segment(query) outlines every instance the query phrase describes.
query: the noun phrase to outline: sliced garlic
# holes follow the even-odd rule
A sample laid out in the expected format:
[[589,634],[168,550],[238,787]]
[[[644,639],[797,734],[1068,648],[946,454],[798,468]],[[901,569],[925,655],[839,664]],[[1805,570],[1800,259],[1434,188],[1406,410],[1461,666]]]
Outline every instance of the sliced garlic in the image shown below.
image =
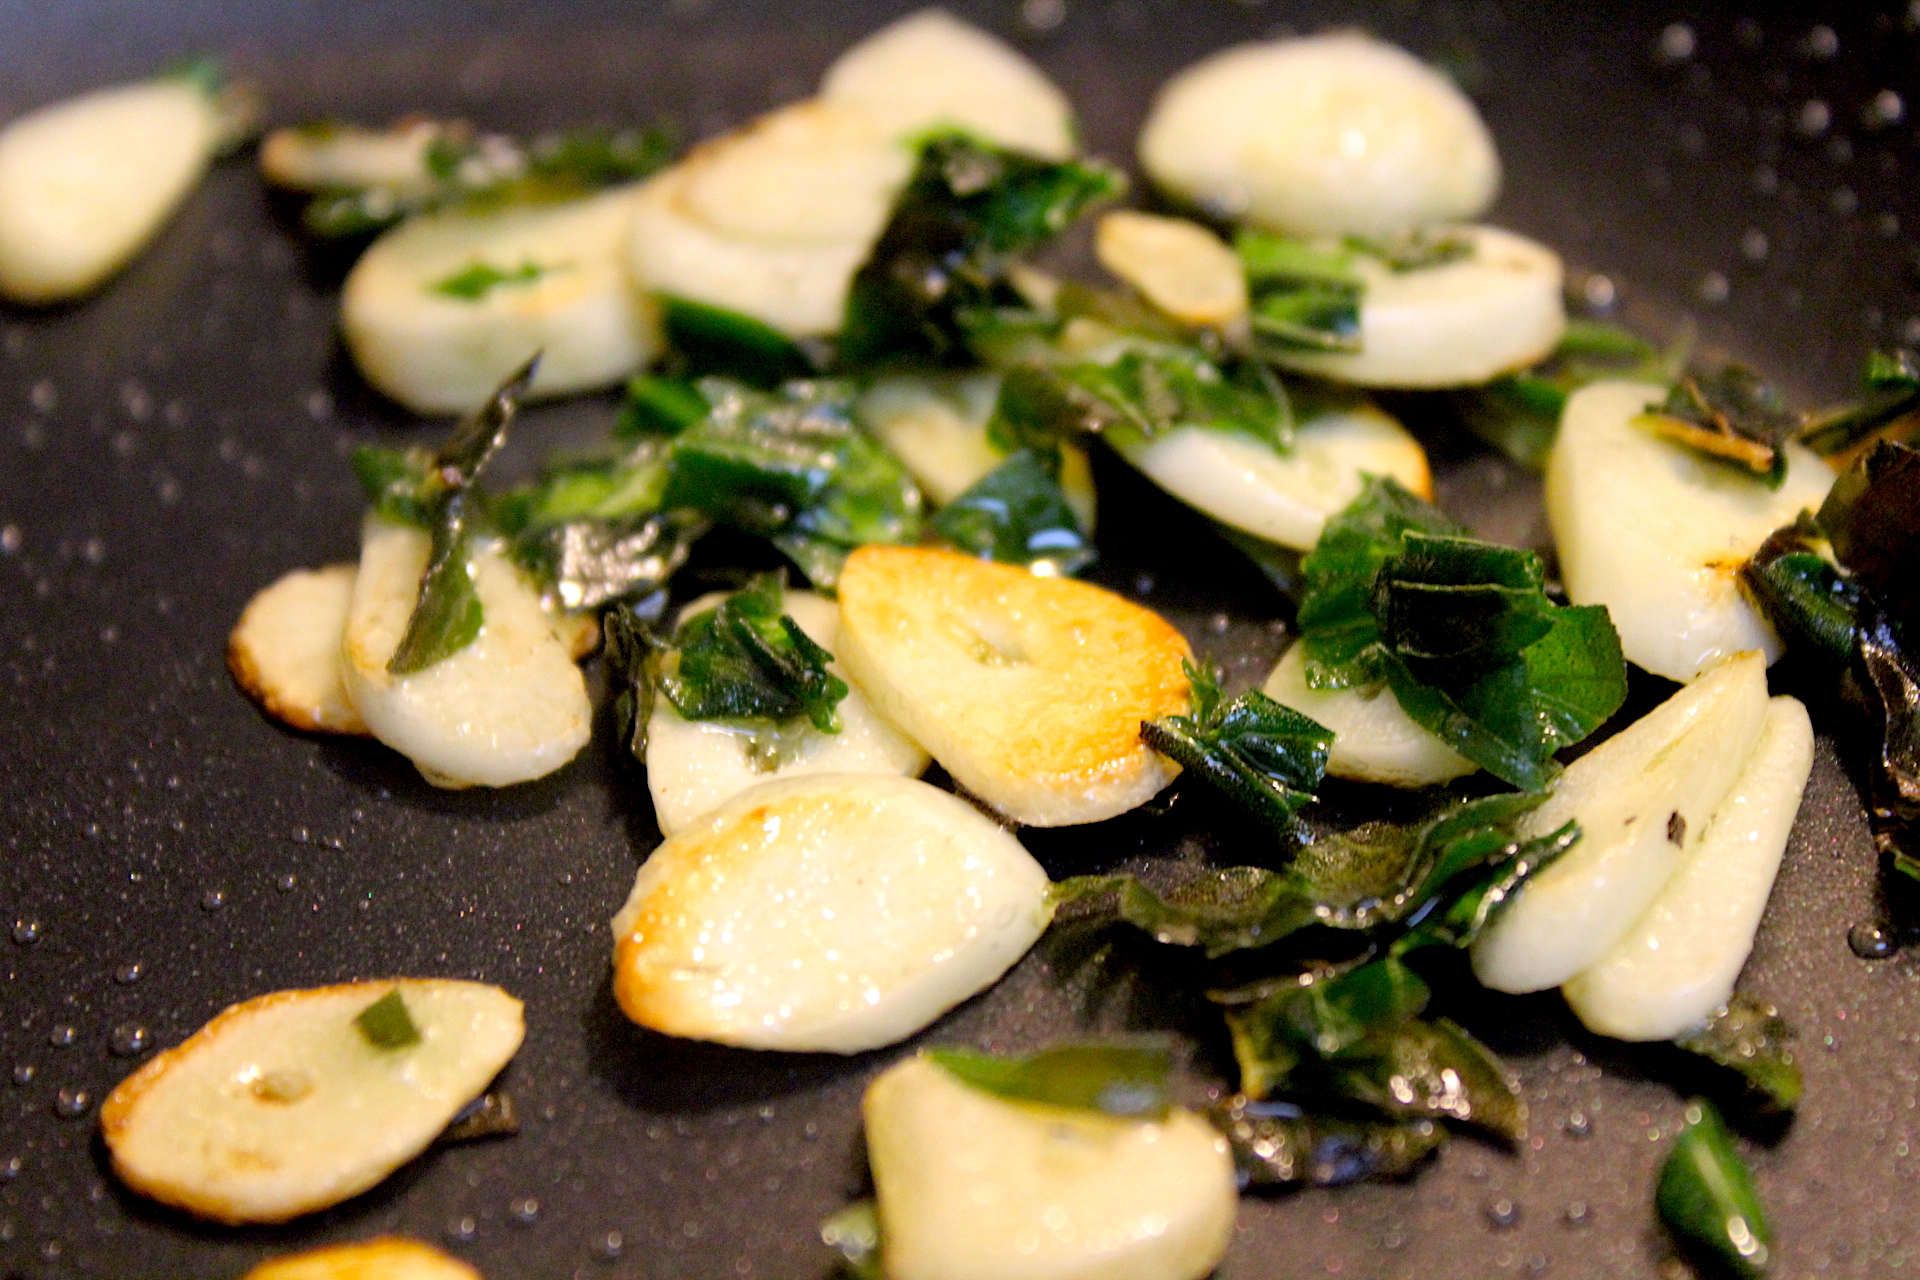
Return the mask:
[[912,778],[871,774],[821,774],[771,781],[749,789],[668,839],[643,863],[628,901],[615,919],[614,989],[621,1008],[634,1022],[660,1032],[751,1048],[856,1053],[902,1040],[999,978],[1035,941],[1051,919],[1047,876],[1013,837],[962,800]]
[[1373,256],[1356,256],[1352,267],[1364,286],[1359,319],[1358,352],[1275,351],[1272,358],[1287,368],[1358,386],[1405,389],[1431,389],[1477,385],[1533,364],[1548,356],[1564,334],[1563,267],[1557,255],[1541,244],[1493,226],[1471,226],[1450,231],[1472,242],[1471,256],[1433,266],[1397,271]]
[[1683,854],[1679,869],[1632,928],[1598,963],[1569,980],[1562,988],[1570,1006],[1590,1030],[1616,1038],[1638,1041],[1670,1040],[1694,1030],[1732,996],[1737,977],[1751,949],[1810,774],[1813,749],[1812,727],[1805,708],[1794,698],[1772,698],[1758,743],[1734,786],[1715,809],[1700,839]]
[[[920,374],[885,374],[876,379],[855,405],[858,418],[905,466],[936,506],[948,504],[1007,459],[989,437],[989,425],[996,406],[1001,380],[999,373],[985,371],[954,375]],[[1061,492],[1084,533],[1091,534],[1095,527],[1097,501],[1090,461],[1084,448],[1070,442],[1061,443]]]
[[1101,821],[1142,804],[1170,782],[1178,768],[1140,742],[1140,722],[1187,711],[1190,693],[1181,663],[1190,653],[1181,634],[1158,616],[1105,590],[1075,580],[1047,577],[941,550],[867,546],[849,557],[838,586],[842,613],[839,658],[877,708],[929,751],[961,786],[1015,821],[1040,827]]
[[1391,477],[1415,493],[1430,497],[1431,479],[1426,456],[1418,442],[1393,419],[1369,403],[1319,413],[1298,425],[1291,447],[1284,453],[1245,433],[1202,427],[1177,427],[1147,439],[1127,425],[1110,428],[1103,437],[1132,464],[1169,493],[1218,520],[1271,542],[1301,550],[1312,549],[1327,521],[1360,494],[1366,473]]
[[1153,305],[1185,323],[1225,328],[1245,321],[1248,303],[1245,275],[1239,256],[1213,232],[1190,220],[1152,215],[1130,210],[1118,210],[1103,215],[1096,227],[1095,249],[1100,265],[1138,290]]
[[481,1274],[472,1267],[424,1243],[403,1237],[389,1236],[349,1244],[335,1245],[270,1259],[247,1273],[243,1280],[481,1280]]
[[[746,789],[773,779],[823,773],[869,773],[919,776],[929,763],[926,753],[878,715],[858,687],[850,683],[848,695],[837,706],[842,728],[835,734],[822,733],[808,725],[796,726],[782,736],[777,757],[762,764],[752,733],[716,723],[685,720],[664,696],[657,697],[647,730],[646,777],[660,831],[670,836]],[[787,591],[782,607],[812,639],[831,654],[838,643],[839,613],[836,604],[810,592]],[[687,618],[716,605],[723,597],[717,593],[689,603],[682,616]],[[845,678],[837,660],[828,669]]]
[[1222,1136],[1201,1117],[1177,1108],[1160,1121],[1138,1121],[1003,1099],[967,1085],[927,1058],[914,1057],[892,1067],[869,1086],[863,1108],[883,1241],[883,1270],[889,1280],[1201,1280],[1217,1267],[1232,1238],[1237,1202],[1233,1164]]
[[172,76],[98,91],[47,106],[9,123],[0,133],[0,295],[20,303],[47,304],[87,293],[127,263],[150,239],[199,182],[224,138],[228,124],[213,96],[187,76]]
[[1332,776],[1409,788],[1437,785],[1474,772],[1479,768],[1411,718],[1386,686],[1316,691],[1305,680],[1305,646],[1296,642],[1287,650],[1262,688],[1267,696],[1312,718],[1335,734],[1326,769]]
[[624,260],[638,189],[631,186],[572,201],[511,206],[486,212],[453,210],[417,217],[380,236],[359,259],[343,287],[342,328],[354,360],[374,387],[420,413],[465,413],[482,404],[503,378],[537,352],[542,353],[531,394],[546,397],[614,385],[640,368],[660,348],[654,307],[633,285]]
[[473,556],[472,571],[485,618],[474,642],[424,670],[405,676],[393,676],[386,667],[408,628],[431,547],[427,532],[368,516],[343,645],[343,672],[354,704],[376,738],[410,758],[428,781],[440,786],[503,786],[544,776],[568,762],[588,740],[592,715],[583,678],[551,616],[542,609],[539,596],[496,545],[482,544]]
[[1547,469],[1546,502],[1566,589],[1574,604],[1606,604],[1628,660],[1658,675],[1685,682],[1734,653],[1759,649],[1770,664],[1784,652],[1779,640],[1739,590],[1739,570],[1769,534],[1794,520],[1801,510],[1818,510],[1834,478],[1833,471],[1801,446],[1787,443],[1788,474],[1777,492],[1725,462],[1708,459],[1635,425],[1633,419],[1666,396],[1664,387],[1607,381],[1587,387],[1569,399]]
[[1711,816],[1738,781],[1760,737],[1767,715],[1765,664],[1757,652],[1732,657],[1566,768],[1551,796],[1521,824],[1524,836],[1546,835],[1572,818],[1580,824],[1583,838],[1558,861],[1532,877],[1473,947],[1473,970],[1484,985],[1503,992],[1528,992],[1560,985],[1598,962],[1614,949],[1666,887],[1685,856],[1706,834]]
[[349,696],[341,666],[341,637],[345,631],[356,568],[348,564],[290,572],[256,594],[246,607],[228,642],[228,665],[238,685],[273,717],[297,729],[364,736],[370,732]]
[[446,135],[446,126],[432,120],[414,119],[383,130],[336,124],[299,126],[274,130],[262,140],[259,156],[262,175],[274,185],[305,192],[382,188],[404,191],[430,186],[429,155],[432,144]]
[[[101,1127],[116,1173],[134,1191],[202,1217],[228,1223],[281,1222],[332,1206],[373,1186],[426,1148],[461,1108],[481,1093],[518,1050],[524,1031],[521,1002],[496,987],[469,981],[402,979],[274,993],[230,1007],[179,1046],[155,1057],[116,1087],[101,1108]],[[397,989],[420,1036],[418,1043],[398,1048],[377,1048],[354,1022],[367,1007]]]
[[1476,217],[1492,202],[1500,177],[1493,140],[1470,100],[1451,82],[1404,51],[1356,32],[1341,32],[1238,46],[1210,56],[1179,73],[1160,90],[1138,142],[1141,164],[1161,188],[1214,214],[1296,236],[1395,238],[1422,227]]

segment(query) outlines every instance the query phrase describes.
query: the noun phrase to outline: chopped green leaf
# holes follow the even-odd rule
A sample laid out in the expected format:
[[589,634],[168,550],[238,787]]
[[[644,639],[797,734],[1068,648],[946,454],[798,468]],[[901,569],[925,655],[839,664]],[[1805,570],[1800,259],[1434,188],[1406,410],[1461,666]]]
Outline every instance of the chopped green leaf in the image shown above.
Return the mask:
[[837,733],[842,728],[836,705],[850,692],[847,684],[827,670],[833,656],[813,641],[783,609],[783,574],[762,574],[752,584],[682,622],[656,663],[655,678],[659,689],[685,719],[780,727],[803,718],[822,733]]
[[1572,318],[1557,349],[1540,364],[1481,386],[1448,393],[1452,404],[1470,430],[1520,464],[1534,470],[1544,470],[1566,402],[1575,391],[1599,380],[1616,378],[1667,383],[1673,380],[1684,357],[1684,348],[1665,354],[1625,329],[1602,322]]
[[1146,441],[1179,426],[1239,432],[1282,452],[1291,446],[1293,419],[1287,395],[1278,377],[1259,362],[1243,361],[1226,366],[1190,347],[1127,351],[1110,363],[1083,363],[1058,367],[1055,374],[1072,388],[1074,401],[1087,412],[1089,429],[1127,431]]
[[819,1229],[822,1243],[839,1255],[839,1280],[884,1280],[881,1269],[882,1241],[877,1206],[873,1200],[867,1199],[851,1203],[824,1221]]
[[963,317],[974,312],[1025,303],[1005,277],[1015,258],[1058,236],[1093,205],[1118,195],[1125,186],[1119,171],[1092,161],[1053,162],[992,146],[959,131],[933,133],[922,142],[914,172],[895,204],[889,224],[851,285],[840,341],[840,359],[851,368],[896,361],[950,364],[970,356]]
[[1367,1103],[1396,1118],[1428,1117],[1472,1124],[1514,1142],[1526,1137],[1528,1112],[1514,1077],[1485,1046],[1448,1019],[1429,1021],[1413,1019],[1373,1037],[1362,1056],[1335,1066],[1333,1085],[1336,1092]]
[[1801,519],[1769,536],[1741,569],[1741,584],[1791,651],[1816,654],[1838,669],[1852,662],[1856,647],[1856,620],[1863,606],[1861,590],[1821,551],[1826,539],[1816,523],[1804,514]]
[[1310,718],[1254,690],[1226,701],[1216,672],[1182,662],[1192,690],[1193,713],[1143,724],[1140,733],[1149,746],[1174,760],[1249,811],[1257,819],[1280,832],[1290,831],[1293,814],[1310,800],[1324,775],[1334,734]]
[[1251,328],[1256,342],[1280,350],[1356,351],[1360,349],[1360,309],[1365,286],[1353,267],[1353,254],[1347,249],[1328,249],[1285,236],[1243,229],[1234,241],[1248,284]]
[[1802,1093],[1802,1077],[1788,1043],[1794,1032],[1775,1007],[1737,995],[1710,1018],[1705,1027],[1674,1042],[1681,1048],[1737,1073],[1770,1111],[1790,1113],[1796,1109]]
[[1715,373],[1682,375],[1660,407],[1635,419],[1646,428],[1702,454],[1735,464],[1764,481],[1769,488],[1778,489],[1787,475],[1784,445],[1800,422],[1777,392],[1744,365],[1730,364]]
[[656,691],[650,668],[653,651],[653,616],[641,610],[633,601],[623,601],[606,611],[601,622],[609,684],[615,691],[613,705],[616,740],[632,761],[645,763],[648,732]]
[[1894,871],[1920,882],[1920,663],[1905,646],[1905,636],[1882,611],[1875,609],[1858,630],[1859,663],[1867,691],[1881,724],[1880,750],[1869,788],[1869,818],[1877,849],[1888,858]]
[[928,1058],[968,1085],[1007,1099],[1080,1110],[1090,1110],[1125,1119],[1158,1120],[1165,1117],[1170,1107],[1168,1079],[1172,1058],[1168,1045],[1159,1041],[1133,1043],[1068,1045],[1024,1057],[1000,1057],[965,1049],[929,1049]]
[[1431,997],[1428,985],[1400,960],[1389,956],[1349,969],[1285,985],[1247,1004],[1228,1007],[1227,1019],[1242,1074],[1242,1091],[1261,1098],[1286,1081],[1286,1071],[1275,1071],[1270,1058],[1277,1047],[1284,1062],[1297,1063],[1304,1057],[1337,1058],[1350,1053],[1366,1057],[1370,1040],[1419,1015]]
[[[663,293],[657,294],[669,346],[683,359],[688,377],[717,376],[732,378],[765,391],[787,380],[811,377],[815,368],[804,352],[782,332],[752,317],[717,306]],[[682,408],[691,408],[691,401],[683,401]]]
[[405,450],[361,444],[351,454],[351,464],[374,511],[384,519],[421,528],[428,528],[432,522],[432,455],[424,449]]
[[969,554],[1005,563],[1046,566],[1052,573],[1065,575],[1077,572],[1093,561],[1094,551],[1064,495],[1058,475],[1058,451],[1048,458],[1022,448],[939,510],[928,526],[937,538]]
[[643,373],[628,383],[626,398],[615,434],[629,438],[650,436],[672,437],[695,425],[707,416],[710,406],[695,384],[688,379]]
[[1686,1105],[1684,1128],[1661,1170],[1655,1200],[1661,1218],[1677,1236],[1711,1253],[1738,1275],[1757,1280],[1767,1274],[1774,1239],[1750,1175],[1717,1111],[1708,1100],[1695,1098]]
[[1405,1177],[1447,1140],[1447,1129],[1428,1118],[1399,1123],[1360,1121],[1306,1113],[1299,1105],[1234,1097],[1213,1110],[1215,1123],[1228,1138],[1238,1172],[1249,1186],[1319,1185],[1332,1186],[1367,1180]]
[[378,1049],[391,1051],[406,1048],[421,1042],[422,1036],[410,1013],[398,987],[394,987],[355,1016],[354,1025],[369,1044]]
[[1810,418],[1798,431],[1798,438],[1817,453],[1830,457],[1859,448],[1881,435],[1911,437],[1920,425],[1920,353],[1902,347],[1891,353],[1871,352],[1864,378],[1864,395],[1859,402]]
[[1475,252],[1475,243],[1470,236],[1458,232],[1419,229],[1389,241],[1377,241],[1355,236],[1346,237],[1344,243],[1349,250],[1378,260],[1391,271],[1400,274],[1443,266],[1471,258]]
[[467,301],[479,301],[499,287],[528,285],[538,281],[555,269],[542,266],[530,260],[525,260],[517,267],[503,270],[489,263],[479,261],[434,283],[430,290],[446,296]]

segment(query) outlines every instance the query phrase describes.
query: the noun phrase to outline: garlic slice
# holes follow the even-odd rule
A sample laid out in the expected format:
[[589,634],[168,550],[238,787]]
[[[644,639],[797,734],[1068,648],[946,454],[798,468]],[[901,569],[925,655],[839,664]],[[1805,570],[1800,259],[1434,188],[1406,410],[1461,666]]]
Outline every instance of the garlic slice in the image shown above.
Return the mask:
[[1307,685],[1305,670],[1305,646],[1297,642],[1288,649],[1262,687],[1267,696],[1312,718],[1335,734],[1326,769],[1331,776],[1408,788],[1437,785],[1474,772],[1479,768],[1410,717],[1387,687],[1316,690]]
[[422,1242],[398,1236],[385,1236],[365,1241],[325,1247],[270,1259],[248,1272],[242,1280],[482,1280],[476,1269]]
[[1096,227],[1095,249],[1100,265],[1138,290],[1154,306],[1187,324],[1223,327],[1244,324],[1248,303],[1245,274],[1239,256],[1213,232],[1193,221],[1118,209],[1102,216]]
[[236,683],[271,716],[292,727],[312,731],[366,736],[370,731],[349,696],[341,666],[341,637],[345,630],[357,567],[346,563],[317,570],[293,570],[256,594],[246,607],[228,642],[227,659]]

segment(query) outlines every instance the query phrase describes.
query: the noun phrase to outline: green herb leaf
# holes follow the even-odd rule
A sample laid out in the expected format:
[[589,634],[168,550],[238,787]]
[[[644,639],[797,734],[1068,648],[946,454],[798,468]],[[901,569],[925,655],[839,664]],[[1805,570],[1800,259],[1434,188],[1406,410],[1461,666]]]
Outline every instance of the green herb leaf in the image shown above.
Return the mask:
[[601,621],[609,683],[615,691],[613,705],[616,741],[634,762],[645,763],[648,728],[653,711],[656,689],[650,667],[653,651],[653,624],[658,617],[641,609],[633,601],[624,601],[607,610]]
[[867,1199],[853,1203],[838,1211],[822,1223],[820,1230],[821,1242],[839,1255],[839,1277],[843,1280],[884,1280],[881,1268],[882,1239],[877,1207],[873,1200]]
[[[782,332],[748,315],[665,293],[655,295],[660,306],[668,343],[684,362],[686,376],[693,378],[712,375],[734,379],[768,391],[784,381],[809,377],[816,371],[804,352]],[[691,409],[691,402],[683,400],[681,407]]]
[[838,733],[841,727],[836,705],[850,692],[846,683],[827,671],[833,656],[811,640],[783,608],[783,574],[762,574],[749,586],[682,622],[657,664],[657,686],[685,719],[782,726],[804,717],[820,733]]
[[1214,1122],[1228,1138],[1239,1174],[1249,1186],[1319,1185],[1332,1186],[1374,1179],[1406,1177],[1447,1140],[1446,1128],[1426,1118],[1403,1123],[1368,1122],[1308,1114],[1295,1104],[1234,1097],[1213,1110]]
[[1656,1193],[1656,1205],[1663,1221],[1677,1236],[1710,1252],[1737,1274],[1755,1280],[1767,1274],[1774,1240],[1749,1172],[1736,1151],[1732,1138],[1711,1102],[1696,1098],[1687,1103],[1684,1128],[1662,1169]]
[[1293,416],[1285,388],[1277,376],[1259,362],[1243,361],[1225,365],[1193,348],[1130,349],[1110,363],[1085,363],[1062,366],[1054,372],[1076,392],[1075,401],[1087,412],[1089,429],[1128,431],[1145,441],[1180,426],[1239,432],[1283,453],[1292,444]]
[[1281,351],[1358,351],[1360,347],[1360,309],[1365,287],[1354,269],[1350,250],[1327,249],[1290,237],[1243,229],[1234,241],[1247,281],[1250,304],[1249,320],[1256,343]]
[[1858,629],[1858,659],[1865,686],[1881,724],[1881,745],[1869,791],[1869,818],[1876,846],[1898,873],[1920,882],[1920,664],[1905,646],[1904,635],[1884,613],[1875,608]]
[[1376,259],[1393,272],[1399,274],[1438,267],[1472,258],[1476,246],[1470,236],[1456,232],[1419,229],[1392,240],[1377,241],[1355,236],[1346,237],[1344,243],[1351,251]]
[[1342,1063],[1334,1070],[1334,1091],[1369,1104],[1396,1118],[1424,1117],[1470,1123],[1514,1142],[1526,1137],[1528,1112],[1515,1078],[1486,1047],[1450,1020],[1440,1019],[1430,1022],[1415,1018],[1369,1040],[1363,1059]]
[[964,314],[1025,302],[1006,280],[1006,271],[1017,257],[1056,237],[1095,204],[1116,196],[1124,189],[1124,177],[1115,169],[1090,161],[1053,162],[988,145],[962,132],[936,132],[922,141],[915,170],[896,203],[886,230],[852,281],[840,341],[840,359],[851,368],[891,361],[953,363],[969,356]]
[[1839,670],[1851,663],[1856,650],[1856,620],[1863,607],[1862,593],[1820,549],[1826,545],[1825,535],[1805,512],[1798,521],[1771,534],[1741,569],[1741,585],[1792,652],[1815,654]]
[[1829,457],[1859,448],[1879,435],[1911,437],[1920,425],[1920,354],[1904,347],[1892,353],[1871,352],[1864,377],[1864,391],[1861,401],[1811,418],[1798,432],[1798,438],[1816,452]]
[[1242,1077],[1242,1091],[1252,1097],[1264,1097],[1285,1081],[1286,1071],[1276,1070],[1271,1060],[1276,1046],[1289,1071],[1304,1057],[1335,1058],[1351,1053],[1366,1057],[1370,1040],[1419,1015],[1431,996],[1427,984],[1398,958],[1388,956],[1342,971],[1285,985],[1247,1004],[1229,1007],[1226,1015]]
[[1078,1110],[1090,1110],[1125,1119],[1161,1120],[1171,1108],[1168,1081],[1172,1060],[1170,1048],[1162,1041],[1136,1043],[1067,1045],[1024,1057],[1000,1057],[965,1049],[934,1049],[927,1052],[929,1059],[968,1085],[1004,1098]]
[[697,424],[707,416],[710,406],[693,381],[682,378],[644,373],[630,380],[620,418],[616,426],[616,435],[628,438],[655,436],[670,438]]
[[1665,354],[1627,330],[1602,322],[1573,318],[1556,350],[1538,365],[1478,387],[1448,393],[1450,402],[1469,429],[1518,463],[1536,471],[1544,471],[1567,399],[1576,391],[1596,381],[1616,378],[1667,383],[1673,380],[1684,357],[1684,348]]
[[351,464],[374,511],[384,519],[421,528],[429,528],[433,519],[432,455],[424,449],[405,450],[361,444],[351,454]]
[[1217,672],[1182,662],[1192,691],[1193,713],[1143,724],[1140,733],[1149,746],[1173,759],[1277,831],[1290,832],[1293,814],[1311,799],[1325,773],[1334,733],[1315,721],[1253,689],[1228,702],[1220,686]]
[[499,287],[527,285],[536,282],[554,270],[525,259],[517,268],[502,269],[489,263],[477,261],[431,285],[431,291],[465,301],[479,301]]
[[1738,994],[1716,1013],[1704,1028],[1676,1041],[1678,1047],[1737,1073],[1765,1104],[1768,1111],[1790,1113],[1796,1109],[1802,1093],[1802,1077],[1788,1043],[1795,1033],[1774,1007]]
[[936,538],[972,555],[1005,563],[1048,566],[1054,574],[1074,574],[1091,563],[1095,554],[1064,495],[1058,476],[1058,451],[1048,458],[1022,448],[939,510],[928,526]]
[[1646,428],[1702,454],[1731,463],[1762,479],[1770,489],[1778,489],[1786,477],[1786,456],[1783,447],[1800,423],[1777,392],[1744,365],[1730,364],[1715,373],[1682,375],[1660,407],[1635,419]]
[[354,1025],[369,1044],[378,1049],[391,1051],[406,1048],[421,1042],[422,1036],[409,1011],[398,987],[394,987],[355,1016]]

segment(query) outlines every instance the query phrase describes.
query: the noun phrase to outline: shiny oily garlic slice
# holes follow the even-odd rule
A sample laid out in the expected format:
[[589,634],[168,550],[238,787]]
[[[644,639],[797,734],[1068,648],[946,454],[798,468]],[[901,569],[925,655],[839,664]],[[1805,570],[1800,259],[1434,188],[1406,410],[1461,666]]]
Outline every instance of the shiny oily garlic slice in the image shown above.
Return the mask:
[[[1007,459],[990,439],[989,424],[995,410],[1001,382],[1000,374],[988,371],[953,375],[909,373],[881,375],[858,400],[854,409],[862,424],[901,461],[935,505],[948,504]],[[1060,482],[1063,495],[1083,533],[1093,533],[1097,503],[1090,461],[1083,448],[1063,440]]]
[[1409,788],[1437,785],[1474,772],[1479,768],[1409,716],[1387,687],[1316,690],[1307,685],[1304,644],[1296,643],[1288,649],[1262,688],[1267,696],[1310,717],[1334,733],[1326,771],[1333,776]]
[[1425,451],[1398,422],[1369,403],[1323,411],[1299,424],[1290,448],[1283,453],[1246,433],[1205,427],[1175,427],[1148,439],[1124,423],[1107,429],[1103,437],[1133,465],[1167,492],[1215,519],[1263,539],[1300,550],[1312,549],[1327,521],[1360,494],[1367,473],[1393,478],[1421,497],[1431,496],[1431,478]]
[[1590,1030],[1624,1040],[1673,1040],[1701,1026],[1729,997],[1751,949],[1813,765],[1813,734],[1807,711],[1797,700],[1784,696],[1771,699],[1758,742],[1735,784],[1714,811],[1701,838],[1683,854],[1679,869],[1632,928],[1598,963],[1569,980],[1563,988],[1568,1004]]
[[341,664],[341,637],[345,631],[356,566],[344,563],[317,570],[294,570],[260,591],[248,604],[228,641],[228,665],[238,685],[271,716],[297,729],[365,736],[370,732],[348,693]]
[[378,238],[356,263],[343,288],[341,323],[346,342],[364,376],[379,390],[418,413],[465,413],[481,405],[506,376],[536,352],[542,353],[530,393],[549,397],[613,385],[639,369],[659,348],[655,308],[632,284],[624,257],[637,191],[629,186],[571,202],[517,205],[480,212],[455,209],[411,219]]
[[1564,582],[1573,604],[1606,604],[1628,660],[1657,675],[1684,682],[1737,651],[1760,650],[1770,664],[1783,653],[1782,644],[1740,591],[1739,569],[1771,532],[1792,522],[1802,510],[1818,510],[1835,476],[1825,464],[1799,444],[1786,443],[1788,469],[1783,485],[1775,491],[1727,463],[1708,459],[1635,425],[1634,418],[1666,397],[1662,387],[1628,382],[1602,382],[1583,389],[1569,399],[1548,465],[1545,497]]
[[[772,779],[824,773],[869,773],[917,776],[927,768],[928,754],[879,716],[857,686],[849,682],[849,693],[837,706],[842,729],[830,735],[803,723],[784,733],[777,764],[763,765],[756,759],[752,733],[719,723],[685,720],[664,695],[657,695],[647,729],[646,774],[660,832],[670,836],[746,789]],[[838,643],[839,613],[836,604],[810,592],[787,591],[782,607],[812,640],[831,653]],[[717,593],[689,603],[681,616],[690,617],[716,605],[723,597]],[[844,678],[837,660],[828,669]]]
[[388,1236],[359,1242],[331,1246],[269,1259],[247,1273],[241,1280],[482,1280],[478,1270],[425,1243],[404,1237]]
[[1629,933],[1709,830],[1711,818],[1738,781],[1761,736],[1768,705],[1764,662],[1757,652],[1736,655],[1567,767],[1547,801],[1522,822],[1522,837],[1546,835],[1574,818],[1583,832],[1577,845],[1530,880],[1473,946],[1473,968],[1481,983],[1497,991],[1523,993],[1560,985],[1603,959]]
[[891,1280],[1201,1280],[1219,1264],[1232,1237],[1237,1201],[1234,1171],[1224,1138],[1199,1116],[1177,1108],[1160,1121],[1134,1120],[999,1098],[963,1082],[927,1058],[915,1056],[886,1071],[867,1090],[863,1110],[881,1228],[884,1274]]
[[[157,1056],[116,1087],[101,1109],[101,1128],[117,1174],[134,1191],[202,1217],[233,1224],[281,1222],[337,1204],[373,1186],[426,1148],[462,1107],[480,1094],[516,1052],[525,1034],[521,1002],[495,986],[456,980],[402,979],[273,993],[230,1007],[179,1046]],[[355,1020],[396,991],[417,1039],[383,1048]]]
[[1225,327],[1245,322],[1248,302],[1245,274],[1237,254],[1210,230],[1193,221],[1119,209],[1104,215],[1096,225],[1095,252],[1101,266],[1139,291],[1155,307],[1188,324]]
[[568,762],[589,739],[591,712],[584,681],[553,618],[543,610],[538,594],[495,544],[479,545],[471,568],[485,620],[475,641],[426,669],[400,677],[386,667],[406,632],[431,548],[427,532],[369,515],[363,529],[362,552],[343,641],[343,672],[349,694],[375,738],[410,758],[429,782],[442,787],[503,786],[544,776]]
[[1500,180],[1493,140],[1470,100],[1446,78],[1399,48],[1350,30],[1308,37],[1242,45],[1215,54],[1179,73],[1160,90],[1138,142],[1141,164],[1159,187],[1213,214],[1295,236],[1394,239],[1418,228],[1477,217],[1491,202]]
[[1371,255],[1355,255],[1351,268],[1364,287],[1359,316],[1358,352],[1273,351],[1273,360],[1287,368],[1358,386],[1398,389],[1431,389],[1478,385],[1544,359],[1561,340],[1566,322],[1562,293],[1563,269],[1559,257],[1540,243],[1488,225],[1449,229],[1448,235],[1461,237],[1472,246],[1468,256],[1431,266],[1398,271]]
[[1065,95],[1031,61],[999,39],[939,8],[927,8],[893,23],[845,50],[822,77],[821,98],[860,110],[875,119],[892,137],[903,137],[940,126],[958,126],[1004,146],[1061,161],[1075,152],[1072,108]]
[[637,1024],[668,1034],[758,1049],[856,1053],[902,1040],[999,978],[1043,932],[1051,916],[1048,876],[1014,838],[965,802],[916,779],[872,774],[821,774],[771,781],[749,789],[668,839],[643,863],[628,901],[614,920],[614,992],[621,1008]]
[[31,305],[55,302],[86,293],[126,264],[152,237],[197,184],[225,138],[230,124],[216,98],[190,76],[178,75],[97,91],[48,106],[15,120],[0,131],[0,297]]
[[1143,804],[1172,780],[1178,768],[1146,747],[1138,735],[1141,722],[1187,711],[1190,691],[1181,665],[1190,652],[1179,632],[1155,614],[1098,587],[933,549],[866,547],[849,557],[838,586],[841,601],[840,660],[880,712],[925,747],[962,787],[1014,821],[1041,827],[1097,822]]

